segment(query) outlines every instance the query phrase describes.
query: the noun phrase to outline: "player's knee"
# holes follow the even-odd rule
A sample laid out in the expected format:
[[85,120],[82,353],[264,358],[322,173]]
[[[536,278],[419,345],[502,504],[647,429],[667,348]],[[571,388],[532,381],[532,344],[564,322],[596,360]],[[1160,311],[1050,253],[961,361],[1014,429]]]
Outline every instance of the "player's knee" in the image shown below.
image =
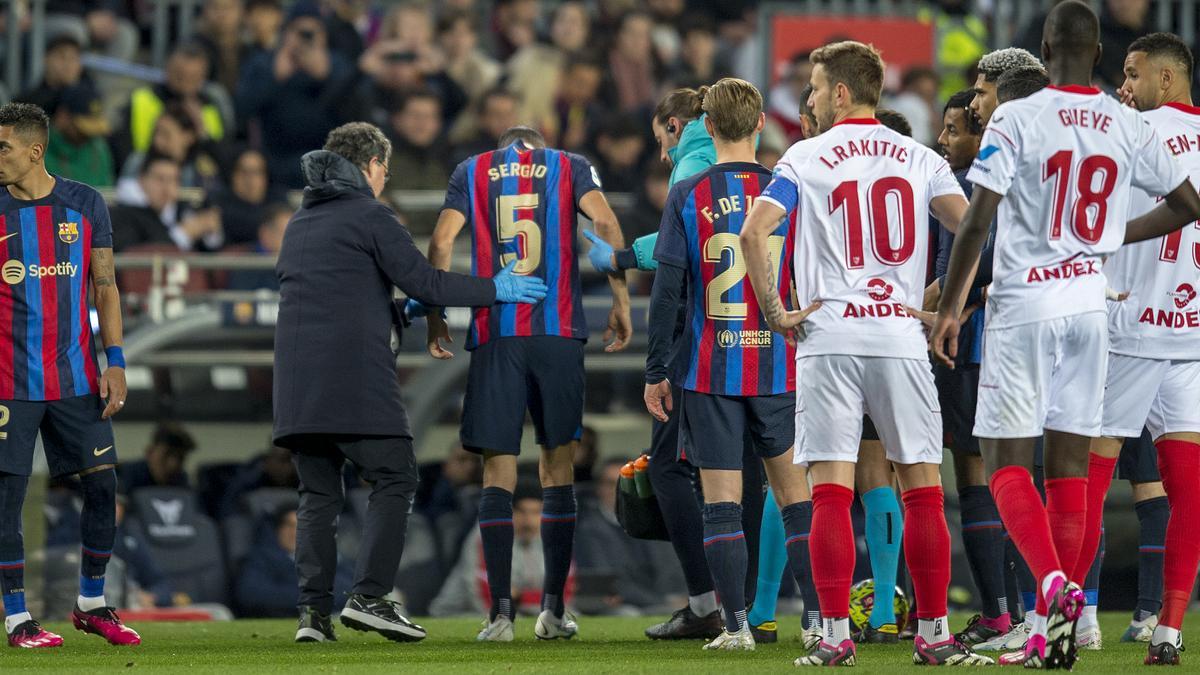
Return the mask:
[[82,472],[79,476],[85,506],[110,505],[110,508],[115,508],[115,502],[117,483],[115,468],[112,464]]

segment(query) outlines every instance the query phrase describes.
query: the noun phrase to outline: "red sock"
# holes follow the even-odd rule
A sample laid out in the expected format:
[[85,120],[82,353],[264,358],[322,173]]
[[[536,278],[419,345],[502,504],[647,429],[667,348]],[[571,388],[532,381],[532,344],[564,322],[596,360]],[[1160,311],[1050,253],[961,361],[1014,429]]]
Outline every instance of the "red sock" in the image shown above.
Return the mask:
[[1171,509],[1166,532],[1164,560],[1164,588],[1163,603],[1159,616],[1159,624],[1180,630],[1200,564],[1200,539],[1195,534],[1200,523],[1200,445],[1180,440],[1164,440],[1156,443],[1159,468]]
[[950,537],[945,518],[943,489],[940,485],[906,490],[902,495],[905,512],[903,539],[905,557],[913,582],[918,618],[939,618],[947,615],[947,594],[951,577],[950,562]]
[[[1086,514],[1084,524],[1084,534],[1079,554],[1070,573],[1070,580],[1082,586],[1098,550],[1103,522],[1104,502],[1112,480],[1117,458],[1107,458],[1091,453],[1089,457],[1089,464],[1086,495]],[[1063,562],[1067,564],[1068,559],[1064,557]]]
[[1046,609],[1040,588],[1040,584],[1047,574],[1061,569],[1046,509],[1034,484],[1029,470],[1019,466],[1007,466],[995,471],[990,480],[990,487],[1003,523],[1011,539],[1026,562],[1038,584],[1036,612],[1044,616]]
[[1084,477],[1051,478],[1045,481],[1046,499],[1046,510],[1049,521],[1053,523],[1052,536],[1059,559],[1065,573],[1069,573],[1073,564],[1078,560],[1085,533],[1085,526],[1088,502],[1088,479]]
[[855,562],[855,545],[850,510],[854,495],[853,490],[836,484],[829,483],[815,485],[812,491],[813,513],[809,541],[812,574],[820,605],[822,618],[840,618],[849,616],[849,595]]

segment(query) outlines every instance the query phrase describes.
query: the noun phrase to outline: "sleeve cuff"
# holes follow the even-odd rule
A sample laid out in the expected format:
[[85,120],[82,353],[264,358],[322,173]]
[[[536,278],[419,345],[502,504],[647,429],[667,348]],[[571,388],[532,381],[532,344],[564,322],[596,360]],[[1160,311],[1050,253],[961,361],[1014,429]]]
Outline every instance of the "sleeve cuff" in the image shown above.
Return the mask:
[[632,248],[616,250],[614,253],[617,269],[624,270],[634,269],[638,267],[636,255]]

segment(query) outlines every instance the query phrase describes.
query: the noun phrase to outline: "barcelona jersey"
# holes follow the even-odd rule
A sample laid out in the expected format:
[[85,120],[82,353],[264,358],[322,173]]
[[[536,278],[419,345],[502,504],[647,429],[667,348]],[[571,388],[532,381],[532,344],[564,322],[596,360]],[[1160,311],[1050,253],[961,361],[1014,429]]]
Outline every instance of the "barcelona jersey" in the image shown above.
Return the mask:
[[12,400],[49,401],[98,393],[98,367],[89,314],[88,289],[91,249],[112,247],[112,226],[104,200],[92,187],[59,177],[52,192],[44,198],[29,201],[17,200],[6,190],[0,190],[0,252],[3,256],[0,268],[0,399]]
[[[754,201],[771,180],[772,174],[759,164],[732,162],[719,164],[676,184],[670,192],[654,253],[660,263],[686,269],[688,296],[679,363],[687,370],[681,385],[688,390],[723,396],[763,396],[795,391],[794,350],[783,337],[769,328],[748,277],[739,236]],[[792,257],[794,246],[794,214],[783,218],[768,239],[770,261],[774,268],[777,289],[785,307],[791,309]]]
[[587,330],[581,299],[581,289],[576,246],[578,203],[583,196],[601,186],[594,168],[581,156],[553,149],[531,149],[515,144],[471,157],[459,164],[451,177],[443,209],[454,209],[464,214],[472,238],[472,273],[481,277],[491,277],[515,260],[515,274],[540,276],[549,288],[545,299],[535,304],[501,303],[474,310],[465,347],[470,350],[500,337],[546,335],[586,340]]

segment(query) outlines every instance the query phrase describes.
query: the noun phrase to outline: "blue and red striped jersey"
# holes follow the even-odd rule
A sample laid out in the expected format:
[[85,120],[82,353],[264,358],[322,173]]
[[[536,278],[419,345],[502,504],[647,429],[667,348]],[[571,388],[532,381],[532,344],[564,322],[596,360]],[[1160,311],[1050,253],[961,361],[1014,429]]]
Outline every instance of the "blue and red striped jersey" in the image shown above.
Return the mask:
[[499,337],[549,335],[586,340],[588,334],[582,304],[576,245],[578,202],[587,193],[601,188],[597,172],[584,157],[553,149],[528,149],[522,145],[514,145],[476,155],[460,163],[451,177],[443,209],[454,209],[464,214],[472,239],[472,274],[490,278],[515,258],[517,274],[541,276],[549,288],[546,298],[537,304],[500,303],[474,310],[466,344],[468,351]]
[[[654,253],[659,262],[687,270],[688,300],[679,362],[688,368],[681,385],[688,390],[724,396],[761,396],[795,391],[794,350],[781,335],[769,329],[749,280],[738,236],[754,200],[771,181],[772,173],[757,163],[720,163],[675,185],[670,192]],[[783,219],[768,240],[771,260],[775,268],[779,295],[787,308],[791,309],[792,265],[794,242],[794,212]]]
[[89,314],[88,285],[91,249],[112,247],[112,226],[104,200],[92,187],[59,177],[50,195],[31,201],[17,200],[6,190],[0,190],[0,249],[5,261],[0,268],[0,399],[33,400],[54,400],[98,393],[98,366]]

